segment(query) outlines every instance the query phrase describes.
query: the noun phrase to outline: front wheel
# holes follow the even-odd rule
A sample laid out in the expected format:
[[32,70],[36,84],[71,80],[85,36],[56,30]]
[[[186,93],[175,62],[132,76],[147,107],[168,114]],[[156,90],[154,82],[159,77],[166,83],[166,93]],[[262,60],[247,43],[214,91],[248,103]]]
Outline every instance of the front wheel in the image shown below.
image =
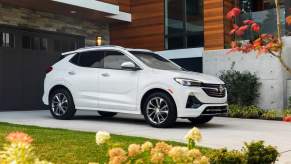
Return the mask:
[[157,92],[152,94],[147,97],[145,102],[142,107],[145,120],[152,126],[158,128],[165,128],[173,126],[176,121],[177,117],[177,113],[176,106],[174,102],[171,97],[167,94],[162,92]]
[[73,100],[73,98],[71,94],[68,90],[64,89],[61,88],[61,89],[54,90],[50,96],[50,111],[53,117],[57,119],[65,120],[72,119],[76,112],[75,106]]
[[192,122],[194,124],[204,124],[208,122],[213,119],[213,116],[198,116],[200,117],[192,118],[188,118],[188,120]]

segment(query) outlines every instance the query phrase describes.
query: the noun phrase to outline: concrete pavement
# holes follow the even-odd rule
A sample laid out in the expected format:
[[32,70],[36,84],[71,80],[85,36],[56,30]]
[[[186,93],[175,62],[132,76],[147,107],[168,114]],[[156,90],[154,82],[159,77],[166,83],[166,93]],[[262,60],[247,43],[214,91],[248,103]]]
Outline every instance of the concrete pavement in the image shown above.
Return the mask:
[[[170,129],[156,129],[147,125],[141,116],[120,114],[113,118],[102,118],[97,115],[95,111],[78,111],[76,117],[72,120],[56,120],[51,117],[49,111],[27,111],[19,112],[0,112],[0,122],[6,122],[25,125],[34,125],[42,127],[61,128],[75,130],[95,132],[99,130],[105,130],[111,133],[115,134],[146,137],[151,138],[184,142],[184,136],[191,127],[193,126],[186,120],[178,119],[176,126]],[[213,119],[210,123],[203,125],[197,127],[202,131],[203,139],[199,145],[215,148],[241,149],[244,142],[249,142],[255,140],[264,140],[267,144],[276,145],[280,152],[291,150],[291,123],[286,123],[279,121],[251,120],[218,117]],[[291,152],[287,152],[282,155],[278,163],[291,164]]]

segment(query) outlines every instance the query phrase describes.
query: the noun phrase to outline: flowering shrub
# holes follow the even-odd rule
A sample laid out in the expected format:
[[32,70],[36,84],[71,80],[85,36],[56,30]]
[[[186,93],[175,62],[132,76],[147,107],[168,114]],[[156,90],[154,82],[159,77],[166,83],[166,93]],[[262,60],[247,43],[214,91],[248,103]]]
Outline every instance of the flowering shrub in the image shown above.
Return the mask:
[[98,131],[96,134],[96,141],[97,145],[101,145],[104,144],[111,138],[109,133],[104,131]]
[[[285,69],[287,71],[291,74],[291,69],[284,60],[282,53],[283,47],[283,43],[281,35],[281,31],[280,8],[280,0],[275,0],[277,20],[277,36],[270,34],[265,34],[261,33],[261,29],[260,24],[254,21],[249,19],[245,20],[240,24],[233,23],[236,18],[240,16],[241,12],[240,8],[234,8],[227,13],[226,17],[233,25],[233,29],[229,33],[234,39],[231,44],[231,52],[238,51],[244,53],[248,53],[252,51],[256,51],[257,55],[270,54],[278,59],[281,64]],[[241,37],[249,30],[251,30],[252,38],[251,40],[245,40]],[[291,16],[286,17],[286,24],[291,26]]]
[[[108,150],[109,161],[107,162],[110,164],[136,163],[152,163],[156,164],[169,163],[175,163],[186,164],[190,163],[199,164],[210,164],[209,159],[205,156],[203,156],[199,149],[196,149],[195,146],[201,139],[201,134],[198,128],[194,128],[189,131],[185,137],[185,139],[188,143],[188,147],[178,146],[173,146],[168,144],[164,142],[159,142],[154,145],[154,144],[148,141],[142,144],[130,144],[127,149],[127,151],[119,147],[112,148]],[[96,141],[97,145],[106,144],[110,145],[109,141],[110,137],[109,133],[101,131],[96,133]]]
[[39,160],[36,156],[31,145],[31,144],[33,140],[30,136],[24,133],[20,132],[11,132],[6,138],[6,140],[10,143],[5,145],[4,146],[4,150],[0,152],[0,163],[3,164],[51,164],[50,162],[44,161]]

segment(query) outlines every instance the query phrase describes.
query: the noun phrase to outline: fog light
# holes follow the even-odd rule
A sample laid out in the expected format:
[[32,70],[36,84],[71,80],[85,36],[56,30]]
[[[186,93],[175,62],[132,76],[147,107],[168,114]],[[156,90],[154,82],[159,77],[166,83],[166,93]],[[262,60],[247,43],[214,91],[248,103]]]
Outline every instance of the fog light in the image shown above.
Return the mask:
[[195,108],[195,109],[200,107],[202,104],[196,97],[191,95],[192,96],[189,96],[187,101],[186,108]]

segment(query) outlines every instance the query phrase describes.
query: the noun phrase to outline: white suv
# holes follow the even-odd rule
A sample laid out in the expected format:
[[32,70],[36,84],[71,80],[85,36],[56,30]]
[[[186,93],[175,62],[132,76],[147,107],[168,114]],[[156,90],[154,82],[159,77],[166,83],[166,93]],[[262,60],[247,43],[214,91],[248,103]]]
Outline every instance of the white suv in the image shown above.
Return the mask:
[[76,109],[83,110],[96,110],[101,116],[108,117],[112,117],[118,113],[143,114],[146,121],[151,125],[155,127],[168,127],[173,125],[178,117],[187,119],[196,124],[201,124],[210,121],[215,115],[227,113],[227,93],[223,81],[215,77],[199,73],[191,72],[185,70],[177,65],[153,52],[148,50],[134,49],[128,49],[117,46],[103,46],[99,47],[90,47],[64,53],[59,61],[47,70],[44,86],[43,102],[50,107],[51,114],[57,119],[70,119],[74,116]]

